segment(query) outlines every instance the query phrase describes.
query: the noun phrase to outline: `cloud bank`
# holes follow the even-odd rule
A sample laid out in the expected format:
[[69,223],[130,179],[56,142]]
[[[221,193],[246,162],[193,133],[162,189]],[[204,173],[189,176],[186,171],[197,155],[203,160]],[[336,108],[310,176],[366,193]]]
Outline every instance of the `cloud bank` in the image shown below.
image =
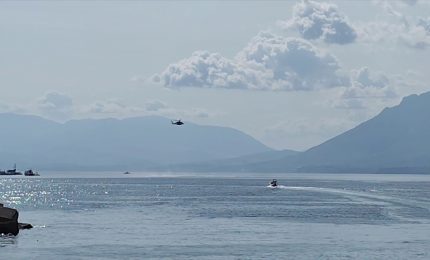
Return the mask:
[[340,13],[336,5],[330,3],[318,2],[305,0],[294,5],[293,13],[293,17],[289,20],[282,24],[285,29],[295,29],[300,33],[303,38],[310,40],[315,40],[320,39],[327,43],[342,44],[348,44],[353,42],[357,39],[357,34],[353,26],[348,21],[345,15]]
[[318,49],[308,41],[296,38],[287,38],[269,33],[265,32],[261,32],[249,42],[247,46],[237,55],[237,59],[242,63],[247,64],[251,67],[262,67],[269,73],[272,80],[270,84],[277,85],[276,89],[289,90],[309,90],[319,88],[324,88],[333,87],[346,84],[345,78],[339,75],[340,66],[336,58],[332,55]]
[[[430,47],[430,19],[419,19],[417,23],[410,23],[402,13],[397,11],[388,1],[379,3],[390,17],[394,18],[395,22],[367,22],[353,26],[335,4],[305,0],[295,4],[292,18],[282,23],[283,29],[296,30],[302,38],[281,36],[270,32],[261,32],[250,40],[245,47],[232,58],[227,58],[218,53],[213,53],[206,51],[196,51],[190,57],[171,64],[163,71],[153,77],[153,81],[161,84],[165,87],[175,89],[188,87],[230,89],[240,89],[270,91],[310,91],[335,88],[335,96],[334,106],[338,108],[363,109],[369,104],[366,100],[373,100],[386,101],[396,99],[398,95],[395,87],[398,82],[393,78],[380,73],[371,72],[367,66],[347,73],[335,56],[314,45],[324,43],[343,45],[355,42],[373,42],[394,40],[417,49]],[[409,5],[414,5],[417,1],[406,1]]]
[[154,75],[153,80],[160,83],[169,88],[191,87],[237,89],[270,90],[280,90],[284,91],[299,90],[308,90],[333,87],[347,84],[348,80],[340,74],[340,65],[335,57],[320,50],[306,40],[295,38],[287,38],[267,32],[261,32],[251,40],[245,48],[238,53],[234,59],[228,59],[219,54],[202,51],[194,52],[190,57],[169,65],[160,75]]
[[169,65],[164,72],[153,77],[154,81],[158,82],[161,81],[165,87],[213,87],[234,89],[255,88],[255,89],[263,87],[259,79],[260,74],[256,71],[237,62],[237,61],[228,59],[217,53],[210,53],[206,51],[196,51],[188,58]]
[[376,42],[394,42],[416,50],[427,50],[430,46],[430,18],[421,18],[415,23],[408,21],[406,17],[402,17],[403,22],[399,23],[377,22],[361,24],[360,29],[360,37],[363,42],[375,43]]
[[406,0],[401,2],[389,1],[377,1],[376,4],[380,6],[392,21],[375,21],[362,23],[357,26],[360,41],[373,44],[383,42],[387,43],[392,42],[417,50],[426,50],[430,45],[430,17],[425,18],[421,17],[409,17],[402,13],[402,6],[398,3],[403,3],[413,7],[419,1],[410,1]]
[[53,119],[62,121],[67,120],[73,111],[73,99],[69,96],[65,94],[56,92],[49,92],[42,97],[38,99],[38,107],[44,115],[48,116],[48,117]]
[[385,74],[372,72],[366,67],[351,71],[351,86],[347,88],[340,88],[337,99],[333,101],[332,105],[337,108],[344,109],[361,109],[366,108],[366,104],[370,99],[391,100],[399,98],[395,86],[399,84],[398,80],[390,80]]

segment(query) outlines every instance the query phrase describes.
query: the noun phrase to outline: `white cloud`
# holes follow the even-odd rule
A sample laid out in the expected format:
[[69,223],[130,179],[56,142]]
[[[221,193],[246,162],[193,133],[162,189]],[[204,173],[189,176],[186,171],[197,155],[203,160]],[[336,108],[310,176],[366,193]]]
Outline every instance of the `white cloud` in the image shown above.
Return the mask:
[[409,8],[414,6],[418,4],[419,3],[426,3],[427,0],[423,1],[415,0],[372,0],[372,3],[376,5],[378,5],[382,7],[387,11],[385,7],[390,6],[394,9],[395,8]]
[[29,107],[27,106],[22,106],[14,105],[6,103],[0,103],[0,113],[9,113],[24,114],[29,113]]
[[330,101],[332,107],[343,109],[362,109],[367,108],[370,104],[374,105],[376,101],[389,104],[399,98],[398,91],[397,89],[403,78],[397,75],[392,75],[389,77],[382,73],[378,72],[371,72],[366,66],[357,70],[353,70],[351,73],[351,86],[347,87],[339,88],[337,94],[334,99]]
[[430,33],[430,17],[426,17],[428,18],[419,18],[417,25],[417,26],[421,27],[428,33]]
[[129,106],[122,103],[116,99],[108,99],[106,100],[100,100],[93,103],[85,106],[81,106],[78,112],[82,115],[93,115],[97,117],[113,116],[116,117],[125,117],[138,115],[144,112],[144,109],[134,106]]
[[65,110],[69,109],[73,106],[73,102],[72,98],[65,94],[60,93],[56,92],[50,92],[46,94],[45,95],[45,96],[39,99],[39,103],[41,108],[48,109],[52,109]]
[[251,40],[245,48],[237,55],[237,59],[251,67],[262,67],[270,73],[271,79],[270,84],[278,86],[274,89],[287,90],[308,90],[322,88],[333,87],[348,84],[346,78],[339,75],[340,65],[335,57],[323,51],[318,49],[308,41],[296,38],[287,38],[269,33],[265,32],[261,32]]
[[116,99],[109,99],[105,100],[100,100],[88,105],[77,108],[77,115],[81,118],[87,118],[88,116],[98,118],[112,117],[119,118],[125,118],[135,116],[147,116],[151,115],[162,116],[170,118],[206,118],[212,115],[212,114],[201,108],[192,108],[182,109],[169,107],[165,102],[158,100],[149,100],[143,103],[143,106],[139,106],[127,105]]
[[382,88],[388,85],[389,83],[389,79],[384,74],[380,73],[375,73],[371,74],[370,70],[366,67],[361,68],[361,69],[352,71],[352,82],[353,86],[356,86],[362,88]]
[[427,49],[430,45],[430,19],[420,19],[416,25],[409,26],[405,26],[404,30],[399,34],[399,40],[408,46],[415,49],[422,50]]
[[41,111],[43,115],[56,120],[66,120],[70,117],[73,112],[74,107],[73,103],[73,99],[69,96],[65,94],[56,92],[49,92],[42,97],[38,99],[38,107]]
[[345,15],[340,13],[336,5],[328,3],[305,0],[294,5],[293,13],[293,17],[289,20],[283,23],[281,23],[285,29],[297,29],[303,38],[310,40],[320,39],[327,43],[346,44],[354,42],[357,38],[357,34],[354,28],[348,21]]
[[200,108],[174,108],[166,106],[162,109],[155,111],[147,111],[148,116],[149,115],[157,115],[166,117],[174,119],[186,118],[188,119],[207,118],[212,116],[216,114],[212,113],[211,113],[204,109]]
[[157,100],[153,100],[146,102],[145,107],[145,109],[148,111],[157,111],[168,108],[167,107],[167,106],[164,102]]
[[153,81],[162,83],[166,87],[174,88],[187,87],[240,89],[267,90],[282,90],[286,91],[297,90],[309,90],[321,88],[328,88],[348,84],[348,80],[339,74],[340,66],[335,57],[318,49],[308,41],[296,38],[287,38],[266,32],[261,32],[251,40],[245,48],[233,59],[227,59],[219,54],[202,51],[194,52],[191,57],[169,65],[161,74],[153,76]]
[[207,118],[213,115],[204,109],[200,108],[191,108],[183,109],[170,107],[169,105],[162,101],[158,100],[150,100],[144,103],[144,115],[156,115],[163,116],[171,118]]
[[379,42],[394,43],[398,43],[416,50],[426,50],[430,45],[430,33],[428,25],[424,19],[420,19],[418,23],[414,24],[410,24],[409,22],[397,23],[380,22],[366,23],[360,25],[359,33],[361,41],[371,43]]
[[[377,4],[392,18],[392,21],[383,21],[362,23],[357,26],[360,41],[367,42],[372,44],[376,42],[394,43],[398,43],[416,50],[424,50],[430,47],[430,18],[423,18],[407,17],[400,11],[395,8],[396,5],[399,9],[397,2],[387,1],[378,1]],[[417,2],[410,1],[411,6]]]
[[258,79],[258,73],[248,67],[246,67],[233,60],[228,59],[216,53],[210,53],[206,51],[196,51],[188,58],[173,64],[170,64],[161,75],[156,75],[152,78],[156,82],[160,81],[167,87],[211,87],[235,89],[252,88],[258,88],[261,83]]

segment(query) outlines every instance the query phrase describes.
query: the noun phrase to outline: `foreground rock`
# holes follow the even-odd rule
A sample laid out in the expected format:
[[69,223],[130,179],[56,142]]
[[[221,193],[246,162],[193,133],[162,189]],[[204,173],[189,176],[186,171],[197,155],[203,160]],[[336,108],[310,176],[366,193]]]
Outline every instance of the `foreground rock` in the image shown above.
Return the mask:
[[18,223],[18,218],[19,214],[17,210],[15,209],[10,208],[6,207],[3,207],[3,204],[0,204],[0,234],[9,234],[16,235],[18,234],[20,229],[28,229],[33,228],[31,224],[22,223]]

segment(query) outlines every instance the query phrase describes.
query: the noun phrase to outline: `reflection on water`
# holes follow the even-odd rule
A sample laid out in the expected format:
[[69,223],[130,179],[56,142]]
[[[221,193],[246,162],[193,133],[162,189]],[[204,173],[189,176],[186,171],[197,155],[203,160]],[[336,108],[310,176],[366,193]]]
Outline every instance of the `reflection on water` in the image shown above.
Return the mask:
[[16,239],[18,239],[14,236],[7,235],[1,234],[0,235],[0,247],[4,247],[8,246],[13,245],[16,243]]

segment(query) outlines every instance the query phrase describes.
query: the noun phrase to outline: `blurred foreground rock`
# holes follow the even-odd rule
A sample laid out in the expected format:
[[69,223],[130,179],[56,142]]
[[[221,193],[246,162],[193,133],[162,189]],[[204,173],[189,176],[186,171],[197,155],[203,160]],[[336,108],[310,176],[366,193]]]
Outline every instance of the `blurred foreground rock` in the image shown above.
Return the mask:
[[18,218],[19,214],[17,210],[11,208],[5,207],[0,202],[0,234],[9,234],[16,235],[18,234],[20,229],[28,229],[32,228],[32,224],[22,223],[18,223]]

